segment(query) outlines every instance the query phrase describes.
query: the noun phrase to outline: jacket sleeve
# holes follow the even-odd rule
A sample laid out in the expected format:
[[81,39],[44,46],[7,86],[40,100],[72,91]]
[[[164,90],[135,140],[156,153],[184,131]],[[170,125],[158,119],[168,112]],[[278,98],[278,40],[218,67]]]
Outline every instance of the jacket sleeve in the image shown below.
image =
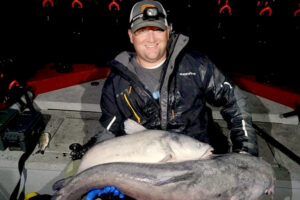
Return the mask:
[[207,58],[206,67],[206,71],[204,79],[206,98],[207,96],[207,102],[213,106],[221,107],[221,114],[226,122],[230,131],[230,136],[232,143],[232,151],[237,152],[247,152],[253,155],[258,156],[257,140],[256,132],[252,125],[252,119],[251,115],[247,106],[247,98],[235,84],[227,77]]
[[100,118],[100,122],[103,127],[103,128],[117,136],[122,134],[122,132],[123,128],[122,128],[124,120],[118,108],[115,92],[113,85],[112,78],[112,76],[109,76],[106,80],[102,89],[102,93],[100,103],[101,111],[102,113]]

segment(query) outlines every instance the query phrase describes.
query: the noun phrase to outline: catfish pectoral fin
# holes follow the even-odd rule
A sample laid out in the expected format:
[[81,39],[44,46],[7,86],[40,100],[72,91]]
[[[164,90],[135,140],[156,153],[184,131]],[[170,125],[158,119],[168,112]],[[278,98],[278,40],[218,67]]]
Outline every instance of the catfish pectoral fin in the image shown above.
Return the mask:
[[53,190],[60,190],[62,188],[71,181],[72,177],[66,177],[68,178],[61,179],[55,182],[52,187]]

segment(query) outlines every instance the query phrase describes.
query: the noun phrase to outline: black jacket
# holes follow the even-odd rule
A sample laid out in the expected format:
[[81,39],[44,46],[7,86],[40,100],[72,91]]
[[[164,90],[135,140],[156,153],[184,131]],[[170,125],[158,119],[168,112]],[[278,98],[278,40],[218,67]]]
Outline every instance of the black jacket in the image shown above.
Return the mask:
[[130,61],[135,55],[135,53],[127,52],[123,52],[110,62],[111,72],[104,84],[102,92],[101,103],[102,114],[100,121],[104,128],[110,131],[116,135],[122,135],[123,123],[125,119],[130,118],[136,121],[149,129],[160,129],[173,131],[189,135],[201,141],[209,143],[209,139],[207,129],[209,116],[208,115],[206,103],[215,106],[221,107],[221,114],[226,121],[231,132],[231,139],[234,151],[245,151],[253,154],[257,154],[257,148],[256,135],[252,125],[251,115],[247,109],[246,99],[241,92],[239,88],[226,77],[216,67],[207,56],[195,51],[188,53],[185,48],[188,42],[188,36],[173,34],[170,40],[168,50],[168,56],[163,68],[160,91],[160,97],[159,101],[153,99],[151,94],[131,69]]

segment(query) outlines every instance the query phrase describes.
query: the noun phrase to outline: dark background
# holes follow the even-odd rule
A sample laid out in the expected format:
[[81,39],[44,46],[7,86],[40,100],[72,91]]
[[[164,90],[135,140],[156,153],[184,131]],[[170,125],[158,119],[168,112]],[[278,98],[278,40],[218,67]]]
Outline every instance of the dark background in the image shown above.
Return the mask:
[[[226,0],[161,0],[168,13],[168,18],[175,31],[183,33],[189,36],[193,47],[205,53],[226,73],[236,72],[255,75],[258,81],[279,85],[287,86],[299,92],[299,85],[298,74],[300,50],[300,14],[292,16],[299,7],[300,0],[228,0],[231,10],[231,14],[226,9],[220,13],[220,9],[226,4]],[[79,0],[84,6],[80,9],[77,3],[72,9],[72,0],[53,0],[53,6],[49,2],[43,5],[43,0],[26,0],[22,1],[8,1],[0,3],[0,59],[14,58],[13,64],[7,67],[2,60],[1,70],[15,75],[22,79],[26,79],[48,62],[81,63],[93,63],[100,67],[105,66],[107,61],[111,59],[120,51],[132,48],[127,35],[129,12],[136,0],[114,0],[120,7],[119,11],[115,5],[109,11],[109,5],[113,0]],[[260,14],[266,3],[272,8],[272,16],[267,12]]]

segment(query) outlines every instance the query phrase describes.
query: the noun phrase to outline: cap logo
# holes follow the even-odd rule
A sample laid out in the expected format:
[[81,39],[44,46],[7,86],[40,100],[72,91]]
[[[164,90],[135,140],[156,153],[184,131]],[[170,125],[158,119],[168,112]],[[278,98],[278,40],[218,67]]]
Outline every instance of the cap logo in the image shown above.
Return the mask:
[[141,8],[141,12],[143,13],[146,8],[151,7],[155,7],[155,5],[151,4],[144,4],[146,5],[142,5]]

